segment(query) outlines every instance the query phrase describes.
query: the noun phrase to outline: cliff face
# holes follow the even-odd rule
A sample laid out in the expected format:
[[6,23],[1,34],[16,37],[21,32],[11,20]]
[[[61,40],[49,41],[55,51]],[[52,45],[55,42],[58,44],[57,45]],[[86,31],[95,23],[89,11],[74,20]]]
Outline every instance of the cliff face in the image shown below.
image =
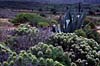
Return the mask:
[[25,1],[23,2],[27,1],[31,2],[35,2],[48,3],[61,4],[76,3],[80,3],[78,2],[87,3],[95,3],[93,4],[97,3],[100,4],[100,0],[0,0],[1,1],[18,1],[22,2]]

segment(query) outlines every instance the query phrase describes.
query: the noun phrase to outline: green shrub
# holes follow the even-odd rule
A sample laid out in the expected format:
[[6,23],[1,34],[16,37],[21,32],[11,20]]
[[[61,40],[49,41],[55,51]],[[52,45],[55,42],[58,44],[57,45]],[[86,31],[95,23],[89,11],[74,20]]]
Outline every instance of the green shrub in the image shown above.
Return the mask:
[[92,39],[93,39],[100,44],[100,35],[97,31],[92,29],[92,27],[88,25],[89,26],[84,27],[83,30],[86,34],[87,36],[87,38]]
[[56,60],[60,62],[66,66],[68,66],[66,65],[70,66],[70,61],[71,63],[69,56],[69,54],[68,53],[63,51],[63,48],[59,46],[55,47],[53,45],[49,45],[42,43],[38,43],[40,44],[33,46],[35,47],[31,47],[28,51],[28,52],[32,53],[32,54],[37,56],[38,57],[49,58],[53,58],[51,59]]
[[89,26],[93,29],[97,27],[96,26],[95,22],[94,22],[90,19],[86,18],[88,19],[85,19],[84,24],[86,27],[88,25]]
[[75,32],[78,36],[87,37],[86,33],[81,29],[77,30],[75,30]]
[[42,17],[39,15],[32,13],[20,13],[22,14],[18,14],[11,22],[15,24],[18,24],[22,23],[20,24],[24,23],[28,23],[32,25],[36,25],[40,22],[45,22],[43,23],[47,22],[49,25],[49,22],[46,18]]
[[57,61],[52,60],[54,59],[48,58],[44,58],[42,57],[38,58],[34,55],[30,54],[32,53],[28,53],[25,51],[21,51],[20,53],[15,55],[11,55],[8,60],[1,65],[2,66],[66,66]]
[[40,22],[39,21],[38,26],[44,27],[48,27],[50,25],[46,22]]
[[59,23],[55,20],[51,20],[51,24],[57,24]]
[[64,50],[65,51],[69,52],[71,60],[71,62],[73,62],[77,64],[77,66],[81,66],[82,64],[86,65],[87,63],[87,66],[97,66],[98,63],[100,63],[96,61],[96,59],[97,57],[100,62],[100,57],[98,51],[99,53],[100,47],[100,46],[97,42],[92,39],[88,39],[80,36],[78,36],[74,33],[66,33],[68,34],[64,33],[58,33],[54,34],[49,40],[48,43],[53,44],[55,46],[62,46]]
[[93,29],[96,29],[96,25],[92,22],[84,22],[87,24],[83,24],[86,26],[82,29],[76,30],[75,32],[78,36],[82,36],[88,38],[89,39],[93,39],[100,44],[100,34],[95,30]]
[[13,33],[17,36],[22,35],[35,34],[39,31],[38,30],[36,27],[31,27],[30,25],[26,24],[20,24],[17,28],[16,30],[15,28],[15,33]]
[[[7,61],[7,60],[10,55],[11,53],[12,55],[12,52],[6,45],[2,43],[1,45],[0,43],[0,63],[5,62],[3,61]],[[5,63],[5,65],[6,65],[6,64]]]
[[21,50],[26,50],[31,46],[33,46],[40,41],[38,39],[38,34],[39,32],[37,28],[33,27],[32,27],[29,25],[26,24],[22,24],[20,25],[13,31],[11,36],[9,36],[5,42],[6,45],[12,50],[16,52],[19,52]]

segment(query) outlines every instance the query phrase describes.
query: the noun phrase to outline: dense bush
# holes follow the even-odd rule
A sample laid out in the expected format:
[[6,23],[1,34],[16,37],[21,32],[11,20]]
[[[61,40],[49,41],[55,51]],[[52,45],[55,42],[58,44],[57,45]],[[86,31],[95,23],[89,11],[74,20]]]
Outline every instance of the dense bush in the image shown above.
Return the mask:
[[[54,34],[48,41],[50,45],[46,44],[40,42],[40,43],[34,46],[32,45],[30,45],[34,47],[27,47],[29,45],[29,41],[28,43],[23,45],[24,44],[21,44],[22,43],[26,41],[19,42],[20,44],[19,44],[16,43],[16,39],[10,43],[8,43],[10,44],[6,46],[0,45],[3,49],[4,51],[4,47],[7,51],[3,53],[8,53],[3,55],[2,56],[2,52],[1,55],[1,57],[0,62],[1,62],[1,66],[26,66],[24,65],[28,66],[47,66],[51,65],[46,63],[47,59],[53,60],[54,61],[51,66],[79,66],[99,66],[100,64],[100,47],[97,42],[93,41],[95,40],[85,38],[80,36],[80,37],[78,36],[74,33],[67,33],[69,34],[63,33],[58,33]],[[17,49],[16,52],[19,51],[19,47],[21,51],[22,50],[26,50],[26,47],[28,48],[27,52],[23,51],[25,52],[22,51],[17,54],[16,53],[11,51],[9,48],[7,49],[9,46],[12,50],[13,47],[13,50]],[[37,58],[37,62],[34,64],[35,63],[31,60],[33,60],[33,56]],[[19,32],[17,36],[20,35],[20,36],[25,34],[19,34]],[[54,65],[57,64],[54,62],[58,62],[56,63],[59,64],[61,65]],[[41,63],[40,62],[40,61],[41,57],[42,59]],[[10,56],[9,58],[9,53],[7,52],[10,52]],[[2,51],[1,49],[0,51],[1,53]],[[6,59],[4,58],[6,55]],[[20,41],[22,38],[21,36],[21,38]],[[43,63],[43,65],[41,64],[42,63]],[[23,47],[24,45],[25,47]],[[4,63],[3,61],[4,61],[5,61]],[[2,65],[2,61],[3,63]],[[52,44],[54,45],[51,45]],[[18,47],[15,47],[16,46]],[[54,47],[55,46],[57,47]],[[48,62],[49,64],[49,61]]]
[[54,47],[53,45],[49,45],[42,43],[38,43],[40,44],[33,46],[35,47],[31,47],[28,51],[28,52],[32,53],[32,54],[37,56],[38,57],[49,58],[53,58],[51,59],[56,60],[60,62],[66,66],[70,66],[71,63],[69,57],[68,52],[64,52],[62,47],[60,46]]
[[32,25],[33,27],[34,25],[36,26],[39,25],[37,24],[41,22],[46,23],[47,21],[48,25],[50,21],[49,21],[43,17],[42,17],[39,15],[31,13],[20,13],[22,14],[18,14],[11,22],[15,24],[16,25],[17,24],[28,23]]
[[22,51],[18,54],[13,54],[9,57],[7,61],[6,61],[2,64],[0,65],[3,66],[64,66],[64,65],[57,61],[52,60],[54,59],[48,58],[44,58],[42,57],[38,58],[34,55],[33,55],[30,53],[24,52],[26,51]]
[[89,20],[85,20],[84,24],[84,28],[83,29],[79,29],[74,32],[79,36],[81,36],[91,39],[93,39],[100,44],[100,34],[96,31],[98,30],[94,30],[96,29],[96,25],[93,21],[92,23],[91,20],[87,19]]
[[5,61],[7,61],[8,58],[12,52],[12,51],[3,44],[0,44],[0,61],[1,63]]
[[100,44],[100,35],[97,31],[92,29],[91,26],[86,26],[86,28],[85,26],[83,30],[86,34],[88,39],[89,38],[90,40],[90,38],[93,39]]
[[84,24],[82,25],[89,26],[92,28],[90,29],[95,29],[96,27],[95,21],[94,23],[92,20],[93,19],[87,19],[89,18],[85,19]]
[[51,26],[46,22],[39,22],[37,25],[41,27],[46,27]]
[[95,30],[90,27],[92,26],[87,26],[82,29],[77,30],[73,33],[75,33],[79,36],[85,37],[91,39],[93,39],[100,44],[100,34]]
[[[8,38],[5,42],[7,46],[11,48],[12,50],[19,51],[23,49],[24,50],[29,49],[27,48],[31,46],[35,43],[31,42],[33,41],[32,36],[35,36],[38,31],[36,28],[32,27],[28,26],[30,25],[24,25],[22,24],[18,26],[19,27],[14,30],[12,35],[8,37]],[[34,40],[34,42],[35,42],[35,41]],[[29,44],[29,42],[30,42],[30,43]],[[26,45],[27,45],[27,46],[26,47]]]
[[[64,52],[62,48],[60,46],[56,47],[52,46],[53,45],[48,45],[41,42],[40,44],[39,42],[39,44],[32,47],[27,51],[21,50],[23,51],[19,51],[21,52],[17,54],[16,52],[13,52],[9,49],[7,49],[8,52],[9,50],[9,56],[7,56],[6,60],[5,60],[1,62],[0,60],[0,66],[70,66],[71,62],[70,64],[70,60],[69,57],[68,52]],[[8,47],[5,48],[5,46],[1,45],[0,45],[3,49],[4,47],[5,49]],[[4,60],[4,57],[3,58]]]
[[36,34],[38,31],[38,29],[34,27],[29,26],[31,25],[25,24],[20,24],[15,30],[13,37],[14,36],[19,36],[31,34]]
[[13,50],[17,52],[19,52],[21,50],[26,50],[31,46],[33,46],[39,42],[44,42],[50,37],[52,33],[49,31],[51,29],[41,30],[43,29],[38,29],[34,27],[32,27],[26,24],[27,25],[19,25],[18,28],[17,28],[12,32],[14,32],[13,35],[9,36],[9,37],[5,42],[7,46],[8,46]]
[[80,30],[75,30],[75,32],[78,36],[87,37],[86,33],[82,30],[84,29],[78,29]]
[[55,34],[55,35],[50,38],[52,39],[49,39],[49,43],[53,44],[55,46],[60,46],[58,45],[62,46],[65,51],[69,52],[71,60],[71,62],[73,62],[77,64],[77,66],[83,66],[81,65],[85,66],[87,65],[88,66],[95,66],[99,65],[100,61],[100,56],[99,51],[100,53],[100,47],[98,43],[91,39],[89,39],[79,36],[81,37],[78,36],[74,33],[67,33],[69,34],[63,33],[59,33]]

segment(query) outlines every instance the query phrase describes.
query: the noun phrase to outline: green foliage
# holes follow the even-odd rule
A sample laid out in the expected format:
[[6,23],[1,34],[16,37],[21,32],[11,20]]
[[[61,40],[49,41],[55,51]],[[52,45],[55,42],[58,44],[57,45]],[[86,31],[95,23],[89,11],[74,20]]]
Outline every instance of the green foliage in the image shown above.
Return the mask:
[[[23,24],[22,24],[17,27],[19,28],[17,28],[13,31],[12,35],[8,37],[8,38],[5,42],[5,43],[9,48],[10,46],[10,49],[16,52],[19,52],[21,50],[27,50],[29,47],[34,45],[36,41],[37,44],[38,40],[37,38],[39,38],[37,37],[38,29],[34,27],[29,26],[31,25]],[[37,42],[36,40],[37,39]]]
[[55,20],[51,20],[51,24],[56,24],[59,23]]
[[81,29],[77,30],[75,30],[75,32],[78,36],[87,37],[86,33]]
[[52,35],[50,34],[51,32],[48,33],[46,32],[50,30],[46,29],[46,31],[42,31],[43,29],[38,30],[40,29],[33,27],[29,26],[31,25],[26,24],[22,24],[20,25],[14,30],[13,31],[12,35],[9,36],[5,42],[6,45],[12,49],[10,50],[16,51],[14,52],[19,52],[21,50],[27,50],[30,48],[28,47],[34,46],[34,45],[39,43],[40,42],[45,42],[45,39],[46,41],[49,37],[50,36]]
[[9,63],[5,62],[4,61],[3,66],[8,66],[8,64]]
[[86,33],[88,38],[89,38],[93,39],[99,43],[100,43],[100,34],[98,32],[91,30],[92,31],[87,31],[87,33]]
[[90,19],[86,19],[84,23],[84,25],[92,27],[90,28],[92,29],[96,28],[96,25],[94,21],[93,23]]
[[20,53],[15,55],[11,55],[7,61],[2,64],[2,66],[64,66],[64,65],[57,61],[52,60],[54,59],[48,58],[44,58],[42,57],[38,58],[34,55],[30,54],[32,53],[28,53],[25,51],[21,51]]
[[79,36],[85,37],[91,39],[93,39],[100,44],[100,34],[95,30],[93,29],[96,29],[96,26],[94,22],[90,22],[88,19],[87,22],[86,20],[84,25],[86,26],[82,29],[76,30],[75,33]]
[[87,38],[92,39],[93,39],[97,42],[100,43],[100,34],[96,31],[92,29],[94,27],[92,27],[88,25],[84,27],[83,30],[86,34],[87,36]]
[[[77,64],[77,66],[81,66],[83,64],[87,63],[86,64],[88,63],[88,66],[96,66],[96,64],[100,63],[96,61],[96,59],[97,57],[100,62],[100,57],[98,51],[99,53],[100,47],[100,45],[92,39],[88,39],[80,36],[78,36],[74,33],[66,33],[68,34],[64,33],[58,33],[54,35],[50,38],[52,39],[49,39],[49,43],[53,44],[55,46],[60,46],[58,45],[62,46],[65,51],[69,52],[72,63],[73,62]],[[85,59],[85,63],[84,62]]]
[[[67,66],[67,65],[70,66],[70,61],[68,53],[63,51],[63,48],[60,46],[54,47],[53,45],[49,45],[42,43],[38,43],[40,44],[33,46],[35,47],[31,47],[28,51],[28,52],[32,53],[32,54],[37,56],[38,57],[51,58],[54,60],[56,60],[64,64],[65,64],[65,66]],[[51,61],[52,61],[52,60],[51,59]],[[49,65],[48,64],[48,66],[49,66]],[[52,66],[52,65],[51,64],[51,66]],[[56,66],[56,65],[55,64],[55,66]]]
[[15,33],[14,34],[18,36],[21,35],[22,35],[35,34],[38,32],[38,29],[34,27],[29,26],[31,25],[25,24],[20,24],[16,30],[15,28]]
[[75,62],[74,64],[72,61],[71,66],[77,66]]
[[40,22],[39,21],[38,26],[44,27],[48,27],[50,25],[46,22]]
[[[1,63],[7,60],[10,55],[12,52],[6,45],[2,43],[1,45],[0,43],[0,61]],[[5,65],[6,65],[6,64],[5,63]]]
[[36,25],[35,26],[39,24],[37,23],[43,22],[43,23],[47,22],[49,25],[49,22],[46,18],[42,17],[39,15],[32,13],[20,13],[22,14],[18,14],[12,21],[12,23],[17,24],[18,24],[22,23],[20,24],[24,23],[28,23],[32,25]]
[[[7,50],[6,51],[5,53],[10,53],[10,55],[6,57],[8,58],[6,60],[2,61],[1,66],[39,66],[37,65],[42,66],[85,66],[83,65],[92,66],[99,66],[100,64],[100,45],[92,39],[88,39],[80,36],[78,36],[74,33],[57,33],[55,34],[50,38],[48,42],[50,43],[46,44],[45,44],[41,42],[38,44],[34,46],[29,48],[29,50],[25,51],[24,50],[17,54],[16,52],[13,52],[3,44],[4,45],[0,44],[1,49],[0,47],[0,52]],[[54,47],[55,46],[57,47]]]

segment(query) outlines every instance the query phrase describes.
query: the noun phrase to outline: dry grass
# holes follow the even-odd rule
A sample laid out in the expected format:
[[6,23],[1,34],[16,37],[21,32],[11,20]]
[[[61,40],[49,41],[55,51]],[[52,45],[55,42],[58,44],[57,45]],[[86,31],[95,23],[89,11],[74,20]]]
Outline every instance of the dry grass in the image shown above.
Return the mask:
[[88,16],[86,17],[92,19],[96,20],[100,20],[100,16]]
[[9,19],[5,18],[0,18],[0,27],[8,27],[6,26],[10,27],[11,26],[12,28],[13,24],[9,22]]

